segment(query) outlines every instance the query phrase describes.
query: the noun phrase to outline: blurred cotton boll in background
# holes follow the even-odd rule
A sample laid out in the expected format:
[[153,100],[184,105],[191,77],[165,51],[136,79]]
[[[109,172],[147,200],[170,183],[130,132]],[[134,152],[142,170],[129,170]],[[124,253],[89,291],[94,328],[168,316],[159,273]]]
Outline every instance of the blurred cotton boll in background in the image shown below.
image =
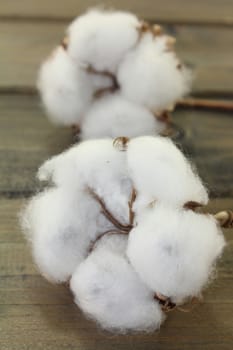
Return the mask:
[[159,27],[146,24],[134,15],[127,12],[93,9],[74,20],[68,28],[64,42],[50,58],[43,63],[39,73],[38,85],[42,100],[51,121],[56,124],[74,126],[81,131],[80,137],[83,139],[105,137],[116,137],[120,136],[133,137],[144,135],[155,135],[163,133],[167,127],[167,121],[158,119],[162,114],[173,109],[177,101],[189,92],[191,83],[190,74],[176,56],[174,49],[174,39],[163,33]]

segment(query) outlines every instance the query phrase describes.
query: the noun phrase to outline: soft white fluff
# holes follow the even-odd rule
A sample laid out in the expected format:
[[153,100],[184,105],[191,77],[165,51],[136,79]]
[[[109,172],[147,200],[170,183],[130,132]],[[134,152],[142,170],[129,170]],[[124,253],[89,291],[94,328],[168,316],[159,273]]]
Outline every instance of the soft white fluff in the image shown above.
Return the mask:
[[99,138],[108,136],[114,138],[120,136],[134,137],[142,135],[153,135],[158,134],[165,129],[164,123],[158,121],[152,113],[144,107],[128,101],[119,94],[105,96],[95,102],[85,116],[82,125],[82,139]]
[[42,99],[44,105],[48,113],[48,115],[51,121],[57,124],[70,125],[79,123],[91,101],[93,92],[91,81],[84,70],[79,68],[74,63],[67,54],[67,52],[62,47],[58,47],[49,59],[47,59],[42,65],[39,73],[38,82],[38,86]]
[[31,200],[23,215],[23,225],[28,239],[32,245],[33,256],[38,267],[41,273],[48,279],[55,282],[63,282],[68,280],[80,262],[85,258],[88,253],[90,242],[96,238],[100,232],[110,229],[113,226],[101,215],[99,205],[91,198],[87,195],[81,192],[71,192],[61,188],[54,188],[39,194]]
[[[71,288],[75,296],[76,303],[92,318],[98,321],[101,326],[108,329],[121,332],[129,330],[148,330],[158,329],[164,318],[159,305],[153,297],[154,293],[162,294],[178,304],[184,302],[187,298],[198,295],[211,277],[217,258],[221,255],[225,242],[214,218],[210,215],[198,214],[182,207],[188,201],[206,202],[208,197],[205,189],[185,158],[168,138],[144,136],[130,140],[124,151],[112,138],[85,141],[44,163],[38,173],[39,180],[51,181],[50,187],[37,195],[30,201],[23,214],[22,222],[27,238],[31,242],[34,259],[42,274],[48,279],[55,282],[65,282],[71,278]],[[133,187],[137,194],[133,208],[136,212],[134,227],[127,236],[116,232],[116,227],[103,213],[103,209],[90,190],[97,194],[114,217],[124,224],[129,224],[130,213],[129,202]],[[100,236],[110,231],[108,235]]]
[[125,54],[129,50],[135,45],[138,39],[138,30],[139,22],[136,16],[127,12],[113,11],[103,11],[95,9],[89,11],[85,14],[75,19],[68,29],[68,34],[69,40],[68,51],[72,58],[80,62],[91,66],[99,71],[107,70],[113,72],[114,72]]
[[137,200],[135,204],[135,209],[140,211],[142,207],[154,201],[161,201],[176,206],[183,206],[186,202],[191,201],[197,202],[202,204],[206,204],[208,200],[208,196],[206,190],[198,176],[192,169],[188,161],[170,139],[161,137],[152,137],[149,136],[132,139],[128,144],[127,159],[130,176],[137,190]]
[[154,329],[158,329],[163,319],[162,313],[158,303],[153,300],[153,292],[143,284],[124,256],[124,251],[127,244],[127,238],[119,235],[113,235],[108,237],[102,238],[98,245],[85,261],[80,265],[72,277],[71,282],[71,289],[74,293],[76,302],[89,317],[96,320],[104,328],[111,330],[122,332],[129,330],[140,331],[150,331]]
[[138,225],[130,232],[127,255],[132,265],[138,273],[141,279],[151,288],[155,291],[169,297],[175,302],[182,302],[186,297],[198,296],[210,277],[216,260],[222,252],[225,244],[224,239],[213,217],[208,215],[198,214],[191,211],[182,209],[178,210],[174,210],[168,206],[157,205],[152,209],[148,209],[148,212],[140,217]]
[[177,69],[179,63],[174,53],[166,49],[166,44],[167,36],[162,36],[154,37],[150,34],[146,34],[141,41],[125,58],[119,68],[117,77],[123,94],[129,99],[137,103],[140,103],[156,111],[160,111],[168,108],[176,102],[180,98],[188,92],[190,83],[190,74],[185,68]]
[[128,201],[131,191],[131,182],[128,177],[125,153],[120,151],[113,145],[113,139],[104,139],[102,140],[90,140],[82,143],[45,162],[39,170],[38,176],[42,180],[47,180],[50,178],[56,185],[68,188],[81,188],[85,190],[89,188],[93,190],[99,197],[103,199],[110,211],[115,213],[115,215],[119,220],[128,223]]

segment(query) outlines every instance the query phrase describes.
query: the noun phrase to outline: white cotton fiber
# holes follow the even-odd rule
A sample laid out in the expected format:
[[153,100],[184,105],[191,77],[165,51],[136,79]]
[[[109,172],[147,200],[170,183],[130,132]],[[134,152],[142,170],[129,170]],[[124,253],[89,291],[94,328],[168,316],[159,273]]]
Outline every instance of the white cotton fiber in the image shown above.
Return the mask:
[[[162,312],[158,304],[153,298],[153,292],[144,285],[140,280],[138,276],[127,261],[122,251],[123,245],[126,247],[127,243],[127,238],[119,235],[113,235],[101,239],[98,245],[85,261],[79,266],[72,277],[70,285],[75,297],[75,301],[86,314],[91,318],[95,320],[104,328],[112,331],[125,332],[128,330],[139,331],[151,331],[159,328],[163,318]],[[112,239],[112,243],[107,242]]]
[[96,70],[101,71],[108,70],[106,71],[114,72],[127,51],[131,49],[136,43],[138,39],[138,30],[139,22],[135,15],[126,12],[114,11],[103,11],[94,9],[89,11],[85,14],[75,19],[68,29],[68,35],[69,39],[68,52],[72,58],[79,62],[90,65]]
[[28,240],[31,242],[33,255],[36,263],[42,274],[48,279],[55,282],[63,282],[68,280],[75,269],[88,253],[90,242],[97,237],[99,233],[109,229],[112,227],[101,214],[98,204],[86,195],[80,192],[70,193],[67,189],[53,188],[37,195],[29,203],[23,214],[23,226]]
[[179,68],[179,62],[174,53],[166,49],[167,36],[157,36],[155,37],[151,34],[145,34],[141,41],[125,58],[120,65],[117,77],[123,95],[134,102],[142,104],[155,111],[154,112],[168,109],[172,105],[189,91],[190,79],[190,73],[183,67]]
[[170,298],[174,302],[181,302],[189,297],[198,296],[210,277],[216,260],[222,252],[225,244],[224,239],[213,217],[209,215],[198,214],[190,210],[181,209],[175,210],[167,206],[155,205],[154,209],[148,209],[148,212],[140,217],[138,225],[130,232],[127,251],[127,255],[132,265],[144,282],[157,293],[162,294]]
[[62,47],[58,47],[55,51],[52,56],[43,63],[40,70],[38,80],[38,86],[43,103],[48,113],[50,120],[55,123],[65,125],[78,124],[91,101],[93,93],[93,88],[92,83],[86,72],[73,62]]
[[102,140],[94,140],[86,141],[69,149],[69,150],[45,162],[39,170],[39,178],[42,180],[48,180],[49,178],[58,186],[66,187],[68,189],[82,188],[84,190],[89,188],[93,190],[99,197],[103,199],[111,212],[114,212],[116,217],[125,223],[128,223],[128,202],[131,192],[131,182],[128,176],[125,152],[120,152],[117,148],[113,146],[113,139],[104,139]]
[[155,137],[146,136],[133,139],[128,143],[127,158],[129,173],[137,192],[137,199],[135,203],[135,210],[147,205],[151,202],[155,201],[164,202],[174,206],[182,206],[187,202],[192,201],[202,204],[206,204],[208,200],[208,196],[206,190],[198,176],[192,169],[188,161],[173,143],[170,139],[159,136]]
[[87,113],[82,123],[82,139],[98,138],[105,137],[112,137],[114,138],[119,136],[134,137],[141,135],[153,135],[158,134],[165,129],[165,124],[158,121],[152,113],[144,107],[128,101],[119,94],[115,94],[106,96],[105,96],[93,103],[92,106]]

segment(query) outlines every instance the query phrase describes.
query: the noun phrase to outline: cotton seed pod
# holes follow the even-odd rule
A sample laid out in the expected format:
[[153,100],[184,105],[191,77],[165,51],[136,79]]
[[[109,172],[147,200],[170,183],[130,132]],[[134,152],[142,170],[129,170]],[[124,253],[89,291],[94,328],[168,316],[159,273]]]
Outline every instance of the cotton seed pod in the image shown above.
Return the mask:
[[213,273],[216,260],[221,254],[225,245],[225,241],[221,232],[213,216],[196,213],[190,210],[172,208],[166,205],[156,205],[139,218],[138,225],[130,231],[127,251],[127,255],[132,265],[146,285],[152,289],[157,293],[166,296],[175,303],[183,303],[186,299],[199,295]]
[[149,33],[144,35],[139,44],[132,50],[128,54],[124,59],[121,64],[118,71],[117,78],[123,95],[130,100],[143,105],[151,109],[155,112],[167,109],[169,105],[174,103],[188,93],[190,88],[191,78],[190,72],[186,69],[184,67],[180,69],[177,68],[179,62],[174,53],[174,52],[167,49],[167,36],[164,35],[156,37]]
[[76,302],[87,315],[98,322],[102,328],[113,331],[123,333],[130,330],[137,331],[150,331],[158,329],[164,317],[162,312],[158,304],[153,298],[153,292],[142,283],[138,276],[124,257],[124,253],[127,245],[127,237],[120,235],[114,234],[102,239],[88,257],[77,269],[73,275],[70,284]]
[[69,44],[67,49],[69,54],[72,58],[85,64],[90,65],[95,69],[99,71],[103,71],[106,70],[114,73],[123,57],[136,43],[139,36],[138,31],[139,21],[136,16],[130,13],[118,11],[106,11],[94,9],[75,19],[68,29]]
[[118,93],[113,95],[103,96],[101,99],[97,99],[92,105],[92,106],[86,114],[82,124],[82,131],[81,135],[82,139],[98,138],[105,137],[110,137],[114,138],[120,135],[124,135],[128,137],[134,137],[142,135],[151,135],[158,134],[165,130],[165,123],[158,121],[150,111],[144,107],[135,103],[128,101]]

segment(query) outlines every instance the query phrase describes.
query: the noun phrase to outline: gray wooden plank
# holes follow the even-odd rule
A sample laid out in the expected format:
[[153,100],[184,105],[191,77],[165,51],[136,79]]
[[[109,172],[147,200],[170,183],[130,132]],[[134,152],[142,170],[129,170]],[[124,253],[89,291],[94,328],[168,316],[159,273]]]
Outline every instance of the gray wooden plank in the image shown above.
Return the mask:
[[[195,79],[193,89],[195,93],[210,93],[232,94],[233,88],[233,28],[196,26],[188,26],[176,25],[167,27],[168,32],[177,37],[177,50],[180,57],[187,63],[193,67]],[[14,89],[35,88],[36,79],[39,66],[42,61],[60,41],[64,34],[65,24],[53,22],[44,23],[38,22],[34,23],[25,21],[18,23],[10,21],[0,23],[0,64],[3,68],[1,71],[0,90]]]
[[38,166],[49,157],[62,151],[71,144],[72,140],[70,130],[60,128],[56,128],[49,123],[43,113],[40,103],[36,97],[30,96],[2,96],[0,100],[0,193],[3,195],[12,195],[8,192],[15,192],[15,196],[25,193],[36,190],[36,181],[35,176]]
[[[220,1],[216,0],[204,0],[206,1],[197,0],[192,2],[184,0],[172,0],[174,1],[165,0],[161,1],[157,0],[150,1],[150,0],[139,1],[135,0],[105,0],[104,5],[107,7],[133,11],[140,16],[149,20],[157,19],[158,21],[169,22],[211,23],[224,24],[232,24],[233,20],[233,4],[231,0],[224,0]],[[17,1],[1,0],[0,7],[0,15],[9,17],[56,18],[71,18],[85,11],[87,8],[102,4],[97,0],[68,0],[64,3],[53,0],[48,1],[44,0],[23,0]]]
[[[32,349],[37,350],[48,349],[52,350],[79,349],[91,350],[124,349],[141,349],[198,350],[208,349],[213,350],[231,350],[233,343],[233,302],[232,289],[233,285],[232,272],[233,258],[232,251],[233,243],[232,239],[233,229],[224,231],[229,245],[218,268],[218,279],[204,293],[204,300],[194,307],[192,311],[186,313],[177,310],[169,314],[167,319],[160,331],[149,334],[145,333],[122,335],[113,335],[99,329],[94,322],[87,320],[79,309],[74,305],[72,296],[67,287],[50,284],[38,275],[31,258],[30,250],[26,243],[18,241],[19,228],[15,218],[19,209],[24,201],[10,199],[0,199],[0,218],[4,215],[8,217],[3,223],[0,219],[0,237],[7,231],[11,233],[0,244],[0,343],[0,349],[5,350],[25,350]],[[233,206],[233,199],[213,199],[206,210],[214,212],[228,208]],[[13,236],[17,237],[14,242]]]
[[[35,191],[38,187],[35,176],[37,169],[41,164],[45,160],[51,156],[60,152],[67,148],[73,142],[70,129],[57,128],[49,123],[44,114],[40,104],[36,96],[24,96],[10,95],[1,97],[0,104],[0,195],[9,197],[26,196]],[[233,119],[230,114],[217,112],[212,112],[196,110],[177,110],[173,119],[183,131],[184,135],[182,138],[177,140],[196,165],[201,176],[209,189],[212,196],[217,196],[228,197],[233,195],[232,180],[233,167],[232,158],[233,154],[232,139]]]

